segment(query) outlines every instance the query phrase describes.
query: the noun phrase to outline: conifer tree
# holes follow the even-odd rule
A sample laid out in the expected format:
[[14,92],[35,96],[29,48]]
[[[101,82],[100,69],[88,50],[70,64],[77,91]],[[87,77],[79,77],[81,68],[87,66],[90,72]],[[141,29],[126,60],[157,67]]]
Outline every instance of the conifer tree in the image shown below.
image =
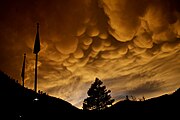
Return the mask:
[[83,106],[83,110],[97,110],[97,111],[106,109],[106,108],[111,106],[114,101],[114,99],[112,99],[110,93],[111,91],[106,89],[106,86],[101,85],[104,83],[102,81],[97,78],[96,78],[95,82],[92,84],[87,93],[88,95],[88,96],[85,100],[84,98]]

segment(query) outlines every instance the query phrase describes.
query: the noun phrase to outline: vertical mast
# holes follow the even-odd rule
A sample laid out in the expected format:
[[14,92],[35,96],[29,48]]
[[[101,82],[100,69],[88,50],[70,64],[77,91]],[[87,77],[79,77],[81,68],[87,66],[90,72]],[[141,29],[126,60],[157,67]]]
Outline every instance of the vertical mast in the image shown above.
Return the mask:
[[21,75],[22,79],[22,85],[24,88],[24,84],[25,72],[25,64],[26,58],[26,54],[24,52],[24,57],[22,69]]
[[38,54],[40,50],[40,45],[39,32],[39,23],[37,23],[37,30],[35,42],[34,47],[34,52],[32,52],[36,55],[35,64],[35,76],[34,87],[34,91],[37,92],[37,70],[38,58]]

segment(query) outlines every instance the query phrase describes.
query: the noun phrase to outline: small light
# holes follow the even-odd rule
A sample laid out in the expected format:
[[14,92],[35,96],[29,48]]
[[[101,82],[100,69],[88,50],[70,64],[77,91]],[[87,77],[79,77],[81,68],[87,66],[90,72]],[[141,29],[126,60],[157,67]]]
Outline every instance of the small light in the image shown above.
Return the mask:
[[40,99],[36,98],[35,97],[34,101],[38,101]]

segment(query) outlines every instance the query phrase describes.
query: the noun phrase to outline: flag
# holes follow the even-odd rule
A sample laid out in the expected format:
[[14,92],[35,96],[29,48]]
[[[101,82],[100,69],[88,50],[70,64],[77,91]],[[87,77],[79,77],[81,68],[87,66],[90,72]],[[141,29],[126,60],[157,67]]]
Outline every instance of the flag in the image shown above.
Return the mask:
[[36,54],[40,51],[40,44],[39,31],[39,24],[37,22],[37,31],[34,45],[34,49],[33,53]]
[[24,59],[22,67],[21,76],[24,80],[25,68],[25,62],[26,54],[24,54]]

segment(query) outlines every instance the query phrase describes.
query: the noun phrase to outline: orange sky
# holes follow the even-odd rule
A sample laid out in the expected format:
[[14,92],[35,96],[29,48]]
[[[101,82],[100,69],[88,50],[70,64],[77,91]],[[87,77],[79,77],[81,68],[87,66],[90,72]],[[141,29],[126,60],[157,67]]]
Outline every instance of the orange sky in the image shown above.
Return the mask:
[[1,0],[0,9],[0,13],[1,17],[0,22],[0,64],[0,70],[4,71],[21,82],[21,70],[24,51],[27,55],[26,68],[26,78],[25,86],[33,89],[35,55],[33,53],[33,46],[36,33],[36,23],[40,22],[40,29],[41,51],[39,52],[38,73],[38,89],[42,90],[50,95],[61,98],[71,103],[76,106],[81,108],[83,99],[87,97],[87,91],[93,81],[97,77],[103,81],[107,88],[111,90],[111,94],[117,101],[125,98],[125,95],[132,95],[138,97],[144,96],[147,98],[158,96],[166,93],[170,93],[180,87],[180,9],[180,4],[178,0],[89,0],[5,0]]

